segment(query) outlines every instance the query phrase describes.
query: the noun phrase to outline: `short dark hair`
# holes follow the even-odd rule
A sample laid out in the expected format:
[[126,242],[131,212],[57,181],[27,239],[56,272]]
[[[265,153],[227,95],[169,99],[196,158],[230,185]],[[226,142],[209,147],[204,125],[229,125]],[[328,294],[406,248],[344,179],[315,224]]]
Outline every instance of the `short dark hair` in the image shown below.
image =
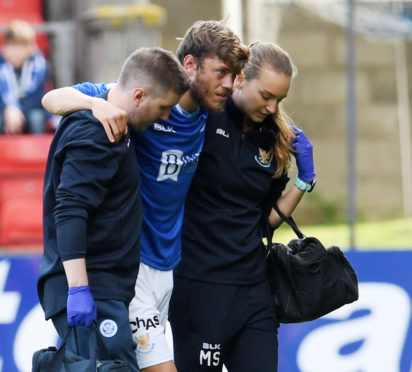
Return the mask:
[[166,94],[170,90],[180,95],[186,92],[189,87],[189,78],[185,70],[180,64],[176,57],[171,52],[159,47],[142,47],[133,52],[126,60],[122,68],[119,78],[119,84],[123,87],[129,87],[138,85],[144,88],[149,92],[159,96]]
[[203,21],[201,20],[194,23],[186,32],[177,50],[177,56],[182,65],[184,58],[188,55],[193,55],[202,65],[202,60],[207,57],[216,56],[229,66],[234,74],[239,73],[248,61],[249,53],[247,46],[243,44],[235,33],[221,21],[213,21],[215,20]]

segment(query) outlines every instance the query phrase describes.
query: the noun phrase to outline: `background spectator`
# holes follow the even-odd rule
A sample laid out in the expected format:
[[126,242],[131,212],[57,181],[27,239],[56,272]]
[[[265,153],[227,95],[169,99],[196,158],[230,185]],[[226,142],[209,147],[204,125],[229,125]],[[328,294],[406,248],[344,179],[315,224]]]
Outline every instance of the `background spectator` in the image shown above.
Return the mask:
[[46,131],[45,127],[45,123],[49,117],[48,113],[42,108],[41,99],[45,92],[45,84],[48,78],[48,64],[43,54],[37,47],[35,40],[35,31],[29,23],[21,20],[15,20],[10,23],[5,32],[4,37],[4,43],[0,57],[0,134],[44,133]]

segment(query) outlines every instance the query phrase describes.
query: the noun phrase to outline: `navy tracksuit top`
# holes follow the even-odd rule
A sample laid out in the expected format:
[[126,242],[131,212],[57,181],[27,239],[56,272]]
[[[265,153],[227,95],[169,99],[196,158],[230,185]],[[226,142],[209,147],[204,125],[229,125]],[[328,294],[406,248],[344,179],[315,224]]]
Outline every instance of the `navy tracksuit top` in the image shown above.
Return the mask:
[[186,201],[182,235],[182,261],[175,271],[177,276],[206,282],[239,285],[248,285],[263,281],[266,277],[266,268],[265,251],[262,245],[263,230],[261,225],[263,208],[274,203],[281,195],[289,179],[285,173],[278,179],[273,178],[277,166],[275,157],[264,149],[267,137],[264,131],[259,131],[270,124],[265,121],[249,132],[243,132],[244,115],[235,105],[232,99],[228,98],[224,112],[217,114],[210,114],[207,121],[205,144],[199,159],[198,167],[192,182]]
[[92,115],[90,111],[79,111],[64,118],[58,127],[51,145],[48,158],[44,184],[43,228],[44,232],[44,253],[41,264],[38,282],[38,294],[47,319],[66,308],[68,286],[61,261],[85,257],[90,288],[94,298],[101,300],[118,300],[129,303],[134,295],[134,288],[138,271],[140,250],[139,246],[142,212],[139,188],[140,179],[133,147],[128,136],[117,144],[110,143],[101,125]]

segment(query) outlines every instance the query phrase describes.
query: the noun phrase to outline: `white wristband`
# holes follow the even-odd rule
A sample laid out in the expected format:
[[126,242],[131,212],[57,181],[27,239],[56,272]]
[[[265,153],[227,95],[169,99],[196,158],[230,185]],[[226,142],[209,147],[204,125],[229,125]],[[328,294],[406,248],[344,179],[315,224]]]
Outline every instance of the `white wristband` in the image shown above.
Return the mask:
[[294,181],[294,185],[300,190],[310,192],[312,191],[316,183],[316,179],[313,180],[309,183],[302,181],[297,175]]

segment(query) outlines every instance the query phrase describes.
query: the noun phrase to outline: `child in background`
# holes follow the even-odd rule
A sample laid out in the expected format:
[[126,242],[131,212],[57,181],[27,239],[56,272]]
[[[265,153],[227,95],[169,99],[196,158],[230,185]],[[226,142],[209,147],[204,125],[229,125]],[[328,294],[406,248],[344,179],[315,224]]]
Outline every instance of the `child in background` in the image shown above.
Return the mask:
[[45,133],[45,123],[49,117],[47,113],[43,108],[41,104],[41,99],[45,92],[45,83],[48,78],[48,64],[42,52],[37,48],[35,38],[35,31],[29,23],[21,20],[14,20],[8,26],[4,34],[4,43],[0,57],[0,134]]

